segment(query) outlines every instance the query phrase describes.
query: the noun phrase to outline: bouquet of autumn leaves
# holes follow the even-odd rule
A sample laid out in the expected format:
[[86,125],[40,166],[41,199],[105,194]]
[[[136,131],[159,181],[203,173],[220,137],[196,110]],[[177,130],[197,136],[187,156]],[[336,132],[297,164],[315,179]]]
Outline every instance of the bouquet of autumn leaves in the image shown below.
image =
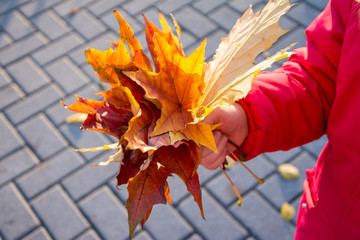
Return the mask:
[[189,56],[185,56],[180,39],[181,31],[175,19],[173,18],[177,36],[174,35],[164,16],[160,13],[161,30],[156,27],[145,17],[145,30],[148,49],[151,55],[154,68],[134,35],[133,31],[116,10],[113,11],[120,27],[119,31],[120,37],[119,42],[111,42],[112,47],[105,51],[96,50],[91,48],[86,50],[86,60],[93,68],[102,82],[109,84],[110,90],[96,94],[102,97],[104,101],[94,101],[77,96],[77,102],[67,106],[63,103],[69,110],[87,114],[87,118],[82,124],[82,129],[100,131],[115,137],[119,140],[114,144],[87,150],[116,149],[116,153],[109,157],[108,161],[99,165],[106,165],[110,162],[119,162],[119,171],[117,177],[117,186],[126,184],[129,195],[126,205],[128,212],[129,230],[130,238],[139,222],[143,225],[149,217],[154,204],[171,202],[169,186],[166,178],[176,175],[182,180],[198,205],[202,216],[204,218],[199,180],[197,170],[201,160],[202,147],[206,147],[216,152],[217,150],[212,131],[218,126],[206,125],[201,121],[213,109],[223,103],[230,103],[244,96],[250,89],[252,80],[260,71],[271,66],[273,62],[289,55],[286,51],[279,52],[255,66],[253,61],[257,55],[268,48],[285,32],[278,23],[279,19],[290,7],[288,0],[275,0],[268,3],[262,11],[255,14],[251,8],[238,20],[229,34],[220,44],[212,61],[206,64],[204,56],[206,39]]

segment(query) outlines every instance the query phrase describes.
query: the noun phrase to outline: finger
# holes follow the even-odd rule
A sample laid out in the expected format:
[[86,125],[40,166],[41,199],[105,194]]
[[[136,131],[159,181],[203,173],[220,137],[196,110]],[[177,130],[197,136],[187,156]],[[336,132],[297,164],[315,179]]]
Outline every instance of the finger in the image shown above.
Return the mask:
[[223,163],[227,154],[227,152],[225,149],[224,151],[216,155],[214,160],[207,166],[207,169],[212,170],[214,170],[220,167]]
[[211,151],[209,154],[205,153],[202,159],[201,164],[202,165],[208,169],[213,170],[219,167],[224,161],[227,154],[227,150],[226,145],[228,140],[226,136],[222,134],[221,134],[217,137],[218,139],[218,153],[215,153]]
[[[218,131],[214,131],[214,137],[215,143],[218,147],[220,143],[223,136],[222,136],[223,134],[222,133]],[[205,147],[204,146],[202,153],[202,158],[204,158],[214,153],[213,151]]]

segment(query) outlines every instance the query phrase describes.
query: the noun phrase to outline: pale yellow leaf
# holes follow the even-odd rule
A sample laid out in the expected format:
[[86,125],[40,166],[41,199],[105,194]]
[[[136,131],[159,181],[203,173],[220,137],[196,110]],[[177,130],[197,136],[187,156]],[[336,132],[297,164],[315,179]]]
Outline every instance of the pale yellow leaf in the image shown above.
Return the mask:
[[122,161],[124,157],[124,154],[122,148],[120,147],[118,151],[114,154],[109,157],[107,161],[98,163],[99,164],[93,165],[92,166],[92,167],[99,166],[107,166],[109,163],[114,162],[120,162],[118,163],[122,164]]
[[94,151],[105,150],[109,150],[118,149],[122,147],[117,143],[113,143],[115,144],[105,145],[100,147],[88,148],[79,149],[75,149],[75,151],[82,152]]
[[85,121],[88,115],[89,114],[79,113],[76,113],[72,114],[65,119],[65,122],[68,123],[81,123]]
[[[212,61],[205,67],[205,82],[206,86],[204,90],[204,94],[199,104],[208,107],[216,107],[222,101],[228,102],[245,96],[250,89],[252,80],[254,73],[263,67],[254,67],[254,62],[257,55],[266,50],[282,35],[288,31],[281,29],[279,22],[280,17],[286,13],[291,6],[288,0],[270,0],[261,12],[254,13],[251,7],[238,20],[226,38],[224,38],[220,44]],[[269,59],[267,59],[267,65],[269,65]]]

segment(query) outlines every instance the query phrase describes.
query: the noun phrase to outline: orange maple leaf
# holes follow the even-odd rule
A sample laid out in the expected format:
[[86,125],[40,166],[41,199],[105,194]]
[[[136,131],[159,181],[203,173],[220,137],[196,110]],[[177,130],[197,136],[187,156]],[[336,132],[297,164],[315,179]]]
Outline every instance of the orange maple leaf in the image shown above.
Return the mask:
[[203,67],[204,61],[205,41],[188,57],[183,56],[175,45],[171,45],[159,34],[155,33],[153,37],[154,39],[154,47],[159,65],[160,71],[157,73],[151,72],[141,68],[136,72],[126,72],[126,75],[143,87],[146,93],[146,97],[150,99],[157,99],[161,104],[161,115],[151,135],[154,136],[167,132],[180,130],[185,128],[186,124],[191,123],[193,120],[190,110],[197,106],[198,101],[202,93],[203,84]]

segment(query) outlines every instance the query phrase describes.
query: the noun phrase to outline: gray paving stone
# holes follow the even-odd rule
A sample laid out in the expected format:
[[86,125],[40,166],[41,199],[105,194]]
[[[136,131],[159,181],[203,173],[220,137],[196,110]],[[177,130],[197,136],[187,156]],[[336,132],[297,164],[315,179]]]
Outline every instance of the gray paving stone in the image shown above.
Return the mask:
[[23,139],[20,137],[14,128],[2,113],[0,113],[0,131],[2,140],[2,144],[0,144],[0,159],[9,153],[13,151],[18,148],[22,147],[24,143]]
[[87,75],[91,80],[91,81],[99,86],[103,86],[103,84],[96,75],[95,73],[96,73],[90,64],[83,64],[81,67],[82,71],[87,74]]
[[116,163],[110,164],[109,166],[97,167],[90,167],[93,165],[99,163],[99,161],[105,161],[108,155],[102,155],[98,158],[88,164],[84,165],[83,167],[64,179],[63,182],[64,187],[73,199],[76,201],[105,183],[111,178],[114,178],[118,170],[118,164]]
[[200,1],[196,1],[193,5],[197,10],[202,12],[202,13],[206,14],[227,2],[226,0],[198,0]]
[[[71,14],[71,10],[74,8],[80,9],[86,6],[91,5],[92,2],[99,2],[96,0],[70,0],[66,1],[62,1],[54,7],[54,9],[56,12],[58,14],[63,17]],[[98,1],[101,2],[104,4],[104,1]]]
[[75,152],[71,149],[68,148],[55,156],[40,164],[36,167],[30,171],[18,178],[17,183],[20,187],[26,196],[30,199],[46,189],[57,182],[65,176],[79,167],[83,164],[83,159]]
[[182,180],[177,176],[175,175],[174,177],[170,177],[167,179],[170,189],[171,198],[174,205],[176,205],[184,198],[190,194],[187,190],[186,186]]
[[50,79],[42,69],[31,59],[31,58],[27,57],[20,60],[10,65],[6,68],[7,72],[11,75],[15,82],[17,82],[26,93],[28,94],[32,92],[49,83]]
[[239,13],[226,6],[222,6],[213,11],[209,16],[209,18],[210,18],[229,32],[232,28],[236,22],[238,18],[242,17],[241,16]]
[[52,42],[45,47],[44,47],[32,54],[33,58],[41,65],[43,65],[56,58],[66,54],[69,50],[70,51],[83,43],[83,40],[75,34],[71,33],[57,40]]
[[75,204],[71,200],[66,194],[63,189],[56,185],[33,200],[31,203],[36,212],[43,222],[50,234],[56,239],[71,239],[78,235],[87,229],[89,225],[86,219],[82,215]]
[[[90,41],[86,42],[86,44],[84,45],[79,46],[75,49],[73,51],[69,52],[69,56],[73,62],[74,61],[77,65],[81,65],[86,64],[86,59],[85,52],[87,48],[93,48],[95,49],[104,51],[108,49],[111,45],[108,41],[118,42],[119,38],[120,37],[116,34],[112,32],[107,32],[103,34]],[[91,66],[90,64],[87,65]],[[117,22],[116,25],[118,25]]]
[[230,210],[234,215],[237,218],[249,229],[250,229],[254,237],[259,240],[276,240],[280,239],[285,240],[289,240],[293,239],[295,231],[294,226],[290,223],[283,219],[278,212],[273,209],[259,194],[254,191],[244,197],[243,202],[243,206],[240,208],[235,204]]
[[10,44],[11,42],[12,44],[12,40],[11,38],[8,34],[4,32],[0,32],[0,49]]
[[212,179],[217,176],[217,175],[222,174],[220,169],[213,170],[209,170],[200,165],[197,171],[199,176],[200,183],[203,187],[210,179]]
[[176,1],[170,0],[166,0],[168,1],[164,1],[158,4],[157,5],[158,9],[162,12],[168,14],[174,13],[177,10],[191,3],[193,1],[191,0]]
[[36,217],[25,200],[24,199],[19,191],[13,183],[10,183],[0,188],[0,230],[5,238],[6,240],[17,239],[40,224],[39,220]]
[[289,17],[285,15],[286,16],[282,16],[279,21],[281,28],[286,30],[290,30],[290,31],[296,28],[297,27],[297,23],[293,20],[289,18]]
[[187,223],[179,213],[174,210],[175,209],[168,204],[166,205],[155,205],[149,218],[144,227],[154,238],[159,240],[164,239],[162,240],[173,239],[183,239],[187,236],[190,235],[193,230],[191,226]]
[[[259,9],[256,6],[256,5],[262,3],[263,5],[264,1],[262,0],[235,0],[230,2],[230,6],[239,11],[242,13],[243,13],[248,9],[251,4],[253,7],[253,11],[255,12]],[[266,0],[265,2],[267,2]]]
[[78,203],[81,209],[94,225],[99,233],[101,234],[101,239],[128,239],[128,232],[127,214],[126,209],[111,191],[108,187],[103,187],[98,189]]
[[86,10],[82,10],[77,13],[73,15],[68,16],[66,19],[69,25],[73,27],[78,32],[86,39],[88,40],[98,35],[106,30],[106,27],[100,22],[91,14]]
[[16,42],[8,47],[1,50],[0,53],[1,57],[0,59],[0,63],[1,65],[5,65],[19,58],[23,57],[31,52],[36,49],[43,46],[47,43],[47,41],[43,36],[38,33],[34,33],[27,37]]
[[216,25],[207,18],[204,16],[200,14],[192,8],[188,7],[184,7],[174,15],[183,29],[186,29],[193,34],[199,38],[203,38],[207,35],[212,31],[216,29]]
[[34,31],[34,27],[31,24],[22,14],[15,10],[16,11],[11,11],[7,13],[0,16],[0,25],[10,36],[16,40],[25,37],[25,36],[30,34]]
[[293,47],[296,48],[305,47],[306,45],[306,39],[305,32],[305,28],[299,27],[297,29],[289,32],[283,37],[281,37],[269,50],[271,54],[275,53],[275,51],[278,51],[288,46],[293,43],[295,43],[297,44]]
[[20,5],[20,9],[27,17],[31,17],[53,6],[62,0],[55,0],[51,1],[43,0],[38,0],[36,1],[30,1],[27,3],[21,6]]
[[64,35],[68,32],[70,31],[70,29],[62,19],[52,11],[50,10],[38,15],[32,19],[33,24],[41,31],[50,39],[53,40],[58,38]]
[[[160,13],[159,9],[157,9],[152,7],[150,8],[149,8],[141,14],[137,14],[136,17],[139,23],[144,23],[144,19],[142,15],[144,14],[157,28],[162,29],[162,27],[159,20],[159,13]],[[172,26],[172,21],[171,16],[167,14],[163,14],[166,19],[167,23],[168,21],[169,26]],[[145,29],[143,28],[145,27],[141,27],[141,30]]]
[[231,217],[229,213],[223,208],[205,191],[203,191],[203,198],[202,198],[205,216],[205,220],[203,220],[199,211],[197,204],[194,202],[192,196],[183,201],[178,207],[180,212],[201,235],[206,239],[241,239],[245,238],[248,234],[246,229]]
[[[115,17],[113,13],[114,12],[108,12],[106,13],[100,17],[100,19],[106,26],[109,29],[113,32],[115,33],[115,32],[117,33],[119,29],[119,26]],[[135,33],[136,27],[136,25],[138,25],[140,26],[140,24],[133,20],[135,23],[135,24],[131,22],[128,21],[128,17],[126,20],[132,28]],[[120,10],[122,9],[117,9],[118,12],[122,11]],[[119,14],[123,17],[124,17],[122,13]],[[138,28],[140,29],[140,27]]]
[[253,237],[249,237],[247,238],[245,239],[247,240],[257,240]]
[[158,1],[159,0],[134,0],[132,1],[128,1],[128,2],[123,4],[122,7],[124,9],[131,14],[135,16],[137,15],[135,14],[140,14],[141,12],[145,12],[143,11],[154,3]]
[[0,101],[0,109],[2,109],[11,104],[19,100],[23,97],[24,97],[24,93],[19,88],[16,84],[11,84],[1,89],[0,90],[0,99],[2,99],[2,101]]
[[0,160],[0,185],[15,178],[24,172],[31,168],[35,166],[39,161],[36,157],[30,150],[26,148],[23,148],[18,151]]
[[43,160],[49,157],[58,151],[64,148],[67,144],[65,140],[57,130],[43,114],[40,114],[35,117],[30,119],[18,126],[18,130],[30,146],[34,149],[35,153],[39,156],[41,160]]
[[195,234],[194,234],[188,238],[186,239],[189,240],[202,240],[202,239],[199,235]]
[[66,57],[62,57],[64,58],[59,59],[54,62],[51,63],[45,67],[45,69],[48,73],[58,84],[58,85],[62,87],[66,93],[70,93],[79,88],[85,85],[90,81],[88,77],[70,60]]
[[302,193],[303,189],[303,183],[306,177],[305,170],[308,169],[312,169],[315,162],[315,159],[307,153],[304,152],[294,160],[290,163],[299,169],[300,173],[299,178],[292,180],[286,180],[282,178],[280,174],[276,174],[271,176],[266,182],[258,187],[258,191],[278,209],[280,209],[281,205],[285,202],[290,202],[300,194]]
[[300,204],[302,197],[302,195],[300,195],[295,201],[291,202],[292,207],[294,207],[295,211],[295,216],[292,218],[291,222],[295,225],[296,225],[298,213],[299,207],[301,207]]
[[[144,30],[144,26],[143,25],[144,21],[142,17],[143,16],[138,15],[140,14],[132,16],[127,13],[121,8],[117,8],[118,13],[119,13],[130,26],[135,34],[139,33],[140,31]],[[113,31],[113,32],[118,33],[119,29],[119,25],[113,13],[109,11],[109,13],[103,15],[100,19],[105,23],[107,27]],[[117,37],[118,39],[118,34]]]
[[27,236],[21,239],[23,240],[50,240],[52,239],[48,232],[47,232],[45,228],[41,227],[31,233],[27,235],[25,235]]
[[329,1],[327,0],[304,0],[308,3],[315,6],[320,10],[323,10],[325,8]]
[[303,2],[299,4],[292,7],[286,15],[292,18],[296,21],[303,25],[305,27],[307,27],[317,16],[320,12],[319,10],[310,7],[305,3]]
[[295,157],[295,156],[300,154],[301,152],[301,148],[294,148],[287,151],[279,151],[268,153],[263,154],[270,159],[274,164],[278,166],[279,165],[289,161]]
[[56,101],[58,101],[63,94],[61,90],[57,87],[55,85],[49,84],[47,87],[43,88],[35,93],[32,94],[23,100],[7,108],[5,112],[9,117],[12,122],[16,124],[24,120],[34,114],[42,110],[42,109]]
[[221,37],[222,38],[226,37],[228,33],[222,30],[217,30],[217,31],[208,36],[207,37],[207,42],[205,51],[205,55],[206,59],[212,60],[216,50],[218,47],[221,41]]
[[101,239],[94,230],[89,230],[80,236],[75,239],[77,240],[101,240]]
[[0,67],[0,88],[4,87],[8,85],[12,82],[10,78],[4,69]]
[[124,204],[126,204],[126,202],[128,199],[128,194],[127,185],[122,185],[117,187],[116,185],[117,185],[116,175],[108,181],[108,185],[116,195],[121,201]]
[[319,156],[323,147],[324,147],[328,140],[326,134],[319,139],[310,143],[306,144],[302,146],[304,148],[315,156]]
[[136,236],[132,238],[135,240],[151,240],[154,238],[150,238],[152,237],[144,230],[142,231],[138,234],[134,235]]
[[[223,205],[228,206],[238,200],[238,198],[230,183],[224,174],[220,174],[220,175],[210,181],[206,186],[206,187]],[[243,194],[248,191],[252,188],[259,184],[256,180],[244,167],[237,163],[233,168],[227,170],[227,173],[234,183],[236,187],[240,194]],[[250,161],[245,163],[258,177],[264,179],[275,170],[275,166],[267,160],[261,156],[260,156]]]
[[112,12],[113,9],[116,9],[122,5],[125,0],[106,0],[106,2],[102,1],[98,1],[92,2],[94,3],[87,7],[89,11],[94,14],[94,15],[99,16],[103,14],[110,13],[113,15]]
[[3,13],[9,10],[13,9],[18,6],[19,6],[25,2],[30,1],[28,0],[22,0],[14,1],[10,0],[8,1],[0,1],[0,13]]
[[[75,113],[71,111],[70,111],[63,106],[60,102],[55,102],[54,104],[48,107],[45,111],[50,120],[57,126],[64,123],[66,118],[67,117],[73,114]],[[88,84],[86,87],[82,88],[78,91],[75,93],[78,95],[85,98],[96,100],[100,100],[102,99],[94,94],[102,91],[94,84]],[[76,97],[72,95],[62,99],[61,100],[69,105],[76,101]],[[79,128],[80,128],[80,124],[72,124],[75,125]]]

